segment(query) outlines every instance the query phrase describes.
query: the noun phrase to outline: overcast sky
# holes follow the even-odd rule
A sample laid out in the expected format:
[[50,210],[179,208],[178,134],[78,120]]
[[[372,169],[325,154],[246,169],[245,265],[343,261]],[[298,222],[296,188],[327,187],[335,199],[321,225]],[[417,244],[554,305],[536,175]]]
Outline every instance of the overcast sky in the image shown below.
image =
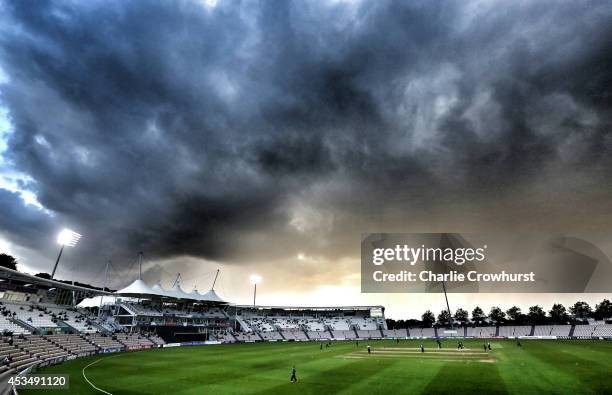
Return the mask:
[[[112,286],[121,287],[136,278],[134,262],[139,251],[145,252],[145,280],[168,286],[179,271],[187,288],[209,289],[213,270],[221,268],[220,294],[234,302],[249,302],[248,276],[255,271],[263,276],[259,302],[273,304],[385,304],[392,316],[419,315],[426,307],[442,308],[440,295],[360,295],[359,290],[359,244],[361,232],[595,231],[612,234],[612,4],[608,1],[294,1],[123,1],[45,2],[0,1],[0,248],[18,257],[24,271],[50,271],[58,250],[54,235],[65,226],[84,234],[78,246],[65,252],[58,277],[102,284],[105,261],[113,260]],[[555,296],[525,295],[516,298],[518,304],[549,304]],[[488,297],[485,305],[510,306],[506,295]],[[456,305],[477,303],[479,297],[455,296]],[[582,296],[565,296],[562,301],[574,301]]]

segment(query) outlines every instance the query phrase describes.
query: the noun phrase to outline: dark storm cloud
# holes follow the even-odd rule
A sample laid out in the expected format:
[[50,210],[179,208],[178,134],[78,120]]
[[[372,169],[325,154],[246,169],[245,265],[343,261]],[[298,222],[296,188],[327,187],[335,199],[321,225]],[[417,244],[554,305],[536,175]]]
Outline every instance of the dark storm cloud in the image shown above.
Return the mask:
[[609,2],[523,2],[519,3],[419,2],[220,2],[213,8],[199,2],[117,2],[46,2],[33,7],[24,2],[3,3],[0,42],[1,66],[10,81],[1,87],[1,101],[8,109],[14,129],[5,155],[15,169],[30,176],[39,201],[54,217],[21,207],[17,195],[2,194],[3,229],[15,240],[42,240],[41,229],[71,224],[87,234],[79,257],[107,255],[123,261],[144,249],[152,259],[186,255],[230,261],[286,255],[299,248],[311,248],[329,256],[345,254],[358,233],[380,225],[390,216],[400,221],[432,213],[470,201],[475,196],[504,196],[560,176],[569,180],[555,191],[572,194],[580,187],[596,185],[611,175],[610,155],[612,11]]

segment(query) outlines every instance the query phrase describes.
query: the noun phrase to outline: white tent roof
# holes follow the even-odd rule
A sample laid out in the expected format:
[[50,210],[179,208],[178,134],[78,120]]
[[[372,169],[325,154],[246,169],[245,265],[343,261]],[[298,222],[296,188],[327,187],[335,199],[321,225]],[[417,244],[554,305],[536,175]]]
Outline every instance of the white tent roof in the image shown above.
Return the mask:
[[138,279],[128,286],[116,292],[116,295],[133,296],[151,295],[174,298],[225,303],[227,303],[217,295],[213,289],[201,295],[196,289],[189,293],[185,292],[180,286],[179,284],[175,284],[171,289],[167,290],[162,287],[159,283],[155,285],[151,288],[145,283],[142,280]]
[[116,294],[121,295],[160,295],[152,289],[145,283],[140,279],[136,279],[133,283],[122,289],[116,292]]
[[225,301],[219,297],[213,289],[212,289],[203,295],[201,300],[207,301],[211,301],[225,303]]
[[177,282],[168,292],[168,293],[177,298],[188,299],[194,299],[193,295],[191,295],[183,290]]
[[171,297],[173,297],[173,295],[166,290],[158,283],[152,287],[152,290],[156,292],[156,295]]

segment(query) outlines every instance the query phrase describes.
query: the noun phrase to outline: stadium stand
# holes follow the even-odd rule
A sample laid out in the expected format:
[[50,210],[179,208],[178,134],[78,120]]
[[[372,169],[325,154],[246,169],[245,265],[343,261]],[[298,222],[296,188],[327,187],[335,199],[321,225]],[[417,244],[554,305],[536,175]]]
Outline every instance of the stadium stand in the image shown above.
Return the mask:
[[387,329],[383,330],[384,337],[397,338],[403,338],[408,337],[408,333],[406,329],[394,329],[392,330]]
[[51,315],[51,313],[44,307],[25,302],[4,302],[3,309],[11,315],[12,314],[13,318],[22,323],[37,328],[53,328],[57,327],[57,319]]
[[274,323],[279,330],[284,331],[282,330],[295,329],[300,329],[301,325],[300,320],[292,318],[278,317],[280,318],[274,318]]
[[274,331],[270,331],[268,332],[261,332],[259,333],[263,340],[269,340],[267,341],[274,340],[283,340],[283,338],[280,332]]
[[307,335],[310,340],[330,340],[332,337],[331,333],[327,331],[311,331],[307,332]]
[[466,334],[466,336],[471,337],[479,337],[486,338],[495,337],[496,335],[497,328],[495,327],[467,327]]
[[218,333],[215,337],[217,340],[218,341],[225,343],[232,343],[236,342],[236,340],[234,336],[229,332],[225,332],[223,333]]
[[321,321],[313,318],[308,318],[310,319],[303,319],[299,321],[299,322],[301,326],[306,328],[307,330],[311,332],[326,331],[326,327],[324,323],[324,322]]
[[572,326],[570,325],[539,325],[535,326],[533,334],[535,336],[565,336],[565,337],[569,336],[570,331]]
[[237,341],[252,342],[264,340],[256,333],[243,333],[239,332],[234,334],[235,337]]
[[130,333],[128,334],[117,334],[116,337],[117,341],[125,346],[127,350],[146,348],[150,348],[155,344],[147,338],[147,337],[137,333]]
[[612,338],[612,325],[604,324],[600,324],[602,325],[596,325],[595,329],[593,332],[592,336],[597,337]]
[[74,355],[89,355],[93,353],[97,350],[97,347],[88,341],[80,335],[76,334],[58,334],[56,335],[51,335],[45,336],[45,339],[54,344]]
[[588,338],[592,337],[596,327],[595,325],[576,325],[574,329],[573,336],[579,338]]
[[147,338],[149,340],[155,344],[155,345],[162,346],[167,343],[164,340],[156,334],[152,333],[154,334],[145,334],[145,335]]
[[281,331],[282,334],[285,339],[288,340],[304,341],[308,340],[307,336],[306,335],[302,330],[298,329],[288,329],[290,330],[285,330]]
[[353,330],[333,330],[332,333],[334,339],[341,340],[349,340],[356,339],[357,337],[357,333]]
[[332,331],[348,331],[350,328],[348,321],[346,319],[339,317],[334,317],[332,318],[328,318],[324,319],[323,323],[332,329]]
[[18,348],[30,354],[30,356],[35,357],[41,360],[46,361],[64,357],[70,354],[68,351],[40,336],[32,335],[18,337],[13,339],[14,345]]
[[119,342],[111,336],[104,334],[97,333],[93,334],[86,334],[84,338],[96,346],[101,350],[109,350],[107,349],[121,350],[125,348],[123,344]]
[[508,337],[514,337],[527,336],[531,335],[532,330],[532,326],[499,326],[499,336]]
[[19,325],[11,321],[12,315],[4,315],[4,311],[0,316],[0,333],[6,333],[21,334],[25,334],[32,333],[28,330]]
[[368,339],[378,339],[382,338],[382,335],[380,330],[357,330],[357,333],[359,338]]
[[407,331],[409,331],[411,337],[432,337],[430,338],[436,337],[436,333],[434,328],[411,328]]

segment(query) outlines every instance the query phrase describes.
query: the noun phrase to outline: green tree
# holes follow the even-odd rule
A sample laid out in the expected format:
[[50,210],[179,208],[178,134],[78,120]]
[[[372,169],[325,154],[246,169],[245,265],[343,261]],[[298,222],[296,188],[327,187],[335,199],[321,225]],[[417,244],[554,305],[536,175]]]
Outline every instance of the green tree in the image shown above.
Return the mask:
[[549,314],[552,322],[556,324],[564,324],[568,322],[569,320],[569,315],[568,315],[565,307],[561,304],[554,304],[549,312]]
[[438,323],[441,325],[445,325],[450,324],[451,316],[448,310],[442,310],[438,315]]
[[584,320],[591,316],[592,314],[592,309],[589,304],[583,301],[577,301],[574,305],[569,308],[570,311],[576,318],[580,320]]
[[464,323],[468,321],[469,319],[469,312],[461,308],[458,308],[455,314],[455,319],[460,322]]
[[0,257],[0,266],[14,270],[17,270],[17,260],[12,256],[1,252]]
[[541,324],[545,323],[546,319],[546,314],[542,308],[542,307],[541,307],[537,305],[529,307],[529,311],[527,317],[530,324]]
[[608,299],[604,299],[602,302],[596,305],[594,313],[594,317],[599,320],[605,319],[612,318],[612,304]]
[[493,321],[498,324],[502,323],[505,319],[506,315],[502,310],[501,308],[497,307],[492,307],[489,314],[489,318]]
[[472,321],[475,323],[481,322],[485,320],[485,316],[483,310],[479,307],[477,306],[473,309],[472,314]]
[[431,327],[432,325],[435,321],[435,315],[429,310],[427,310],[422,316],[422,322],[424,327]]
[[516,306],[513,306],[506,311],[507,316],[509,320],[515,323],[519,323],[523,321],[523,316],[522,312],[520,308]]

